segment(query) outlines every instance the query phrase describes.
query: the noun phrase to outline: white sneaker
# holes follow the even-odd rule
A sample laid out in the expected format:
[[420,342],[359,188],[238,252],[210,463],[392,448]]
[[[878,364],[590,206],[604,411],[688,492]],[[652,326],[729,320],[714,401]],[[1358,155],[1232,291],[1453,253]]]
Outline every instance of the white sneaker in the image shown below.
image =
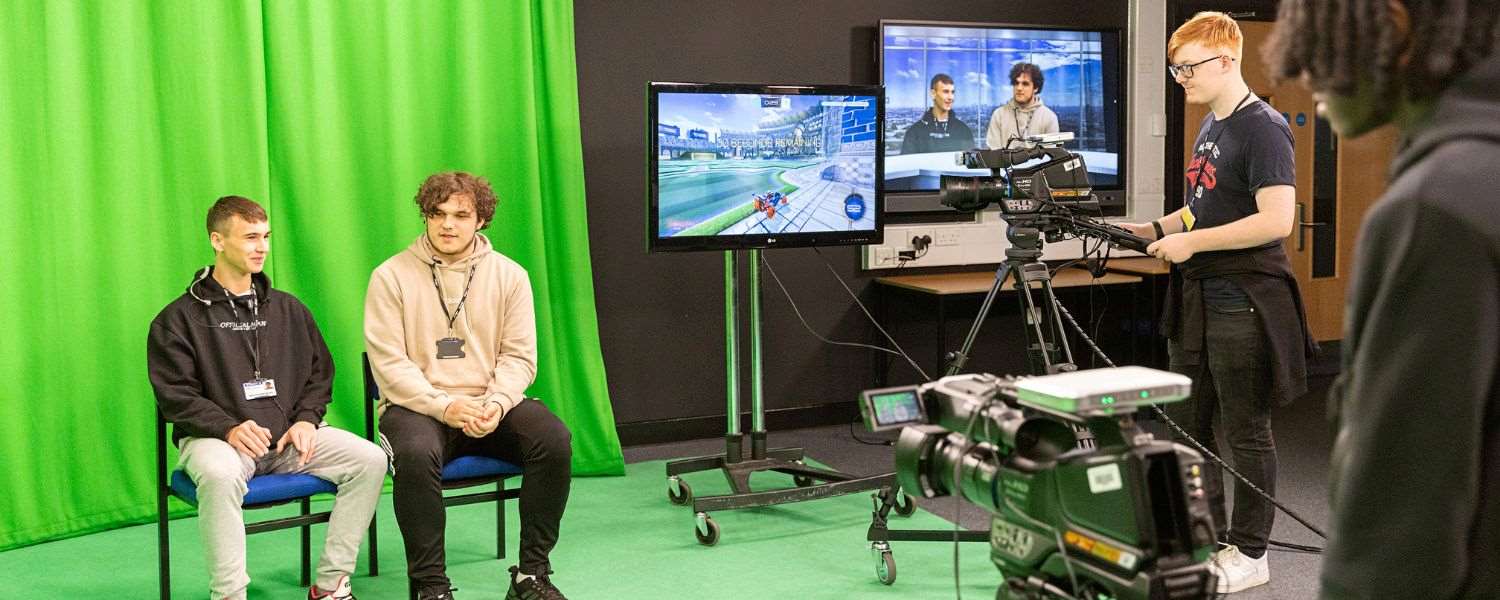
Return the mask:
[[1211,557],[1211,567],[1218,578],[1217,593],[1224,594],[1239,592],[1257,586],[1268,583],[1269,579],[1268,557],[1265,553],[1259,559],[1252,559],[1240,553],[1239,549],[1236,545],[1221,544],[1222,548]]
[[346,575],[341,577],[333,591],[323,591],[315,585],[310,588],[308,596],[309,600],[355,600],[351,587],[349,577]]

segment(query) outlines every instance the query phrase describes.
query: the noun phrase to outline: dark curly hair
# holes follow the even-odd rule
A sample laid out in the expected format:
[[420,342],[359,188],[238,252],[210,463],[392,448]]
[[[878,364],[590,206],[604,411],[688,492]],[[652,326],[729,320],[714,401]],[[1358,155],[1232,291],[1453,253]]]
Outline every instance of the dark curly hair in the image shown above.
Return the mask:
[[1034,86],[1036,93],[1040,93],[1044,86],[1045,78],[1041,70],[1037,65],[1026,62],[1021,62],[1013,65],[1009,74],[1009,78],[1011,85],[1015,85],[1018,81],[1018,77],[1023,73],[1027,74]]
[[461,171],[434,173],[424,181],[415,198],[422,216],[428,218],[439,214],[438,206],[455,194],[463,194],[473,198],[476,215],[482,224],[478,229],[486,229],[493,220],[497,199],[489,183],[485,178]]
[[[1410,35],[1404,41],[1391,21],[1390,0],[1280,0],[1276,29],[1262,51],[1273,78],[1296,78],[1307,75],[1315,89],[1347,95],[1353,93],[1361,80],[1370,81],[1377,95],[1390,96],[1403,89],[1413,98],[1429,97],[1495,51],[1499,34],[1500,0],[1399,0],[1409,14]],[[1397,80],[1401,57],[1409,51],[1411,59],[1402,78]]]

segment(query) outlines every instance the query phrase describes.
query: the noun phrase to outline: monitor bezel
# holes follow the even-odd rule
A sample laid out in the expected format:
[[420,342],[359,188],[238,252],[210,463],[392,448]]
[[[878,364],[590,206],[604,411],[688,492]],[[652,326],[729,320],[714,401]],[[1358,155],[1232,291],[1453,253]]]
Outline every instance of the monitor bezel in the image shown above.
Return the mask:
[[[647,173],[648,189],[647,230],[648,252],[702,251],[882,244],[885,224],[884,185],[884,153],[879,149],[884,137],[885,113],[885,95],[880,85],[825,84],[803,85],[780,84],[728,83],[649,82],[648,87],[647,118],[648,130]],[[661,93],[804,95],[851,95],[870,96],[876,100],[876,138],[874,196],[867,210],[874,216],[873,230],[695,236],[676,236],[664,238],[659,236],[659,197],[657,132],[658,126],[658,100]]]

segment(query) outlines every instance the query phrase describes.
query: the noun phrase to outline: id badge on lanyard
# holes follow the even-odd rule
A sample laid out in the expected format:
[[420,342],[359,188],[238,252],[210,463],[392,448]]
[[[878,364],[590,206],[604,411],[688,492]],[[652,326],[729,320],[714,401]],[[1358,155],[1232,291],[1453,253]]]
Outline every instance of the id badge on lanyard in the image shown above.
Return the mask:
[[274,379],[264,378],[258,377],[242,384],[246,400],[255,400],[263,398],[271,398],[277,395]]

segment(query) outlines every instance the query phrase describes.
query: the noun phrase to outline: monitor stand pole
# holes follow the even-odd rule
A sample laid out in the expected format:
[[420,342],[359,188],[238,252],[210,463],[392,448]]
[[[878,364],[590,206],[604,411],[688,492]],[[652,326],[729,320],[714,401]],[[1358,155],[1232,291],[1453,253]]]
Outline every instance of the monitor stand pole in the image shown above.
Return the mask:
[[[725,328],[728,386],[727,390],[728,418],[725,454],[681,459],[666,464],[669,501],[682,506],[691,502],[695,516],[695,534],[701,544],[713,546],[720,538],[720,528],[708,512],[784,504],[837,496],[895,485],[894,475],[889,473],[868,477],[855,477],[835,471],[805,465],[803,448],[767,448],[762,391],[760,289],[759,268],[761,250],[725,251]],[[749,271],[750,369],[751,412],[750,455],[745,457],[741,426],[737,304],[738,300],[738,252],[748,252]],[[691,488],[680,475],[721,468],[731,488],[731,494],[694,498]],[[762,471],[772,471],[791,475],[796,487],[754,492],[749,485],[750,474]]]

